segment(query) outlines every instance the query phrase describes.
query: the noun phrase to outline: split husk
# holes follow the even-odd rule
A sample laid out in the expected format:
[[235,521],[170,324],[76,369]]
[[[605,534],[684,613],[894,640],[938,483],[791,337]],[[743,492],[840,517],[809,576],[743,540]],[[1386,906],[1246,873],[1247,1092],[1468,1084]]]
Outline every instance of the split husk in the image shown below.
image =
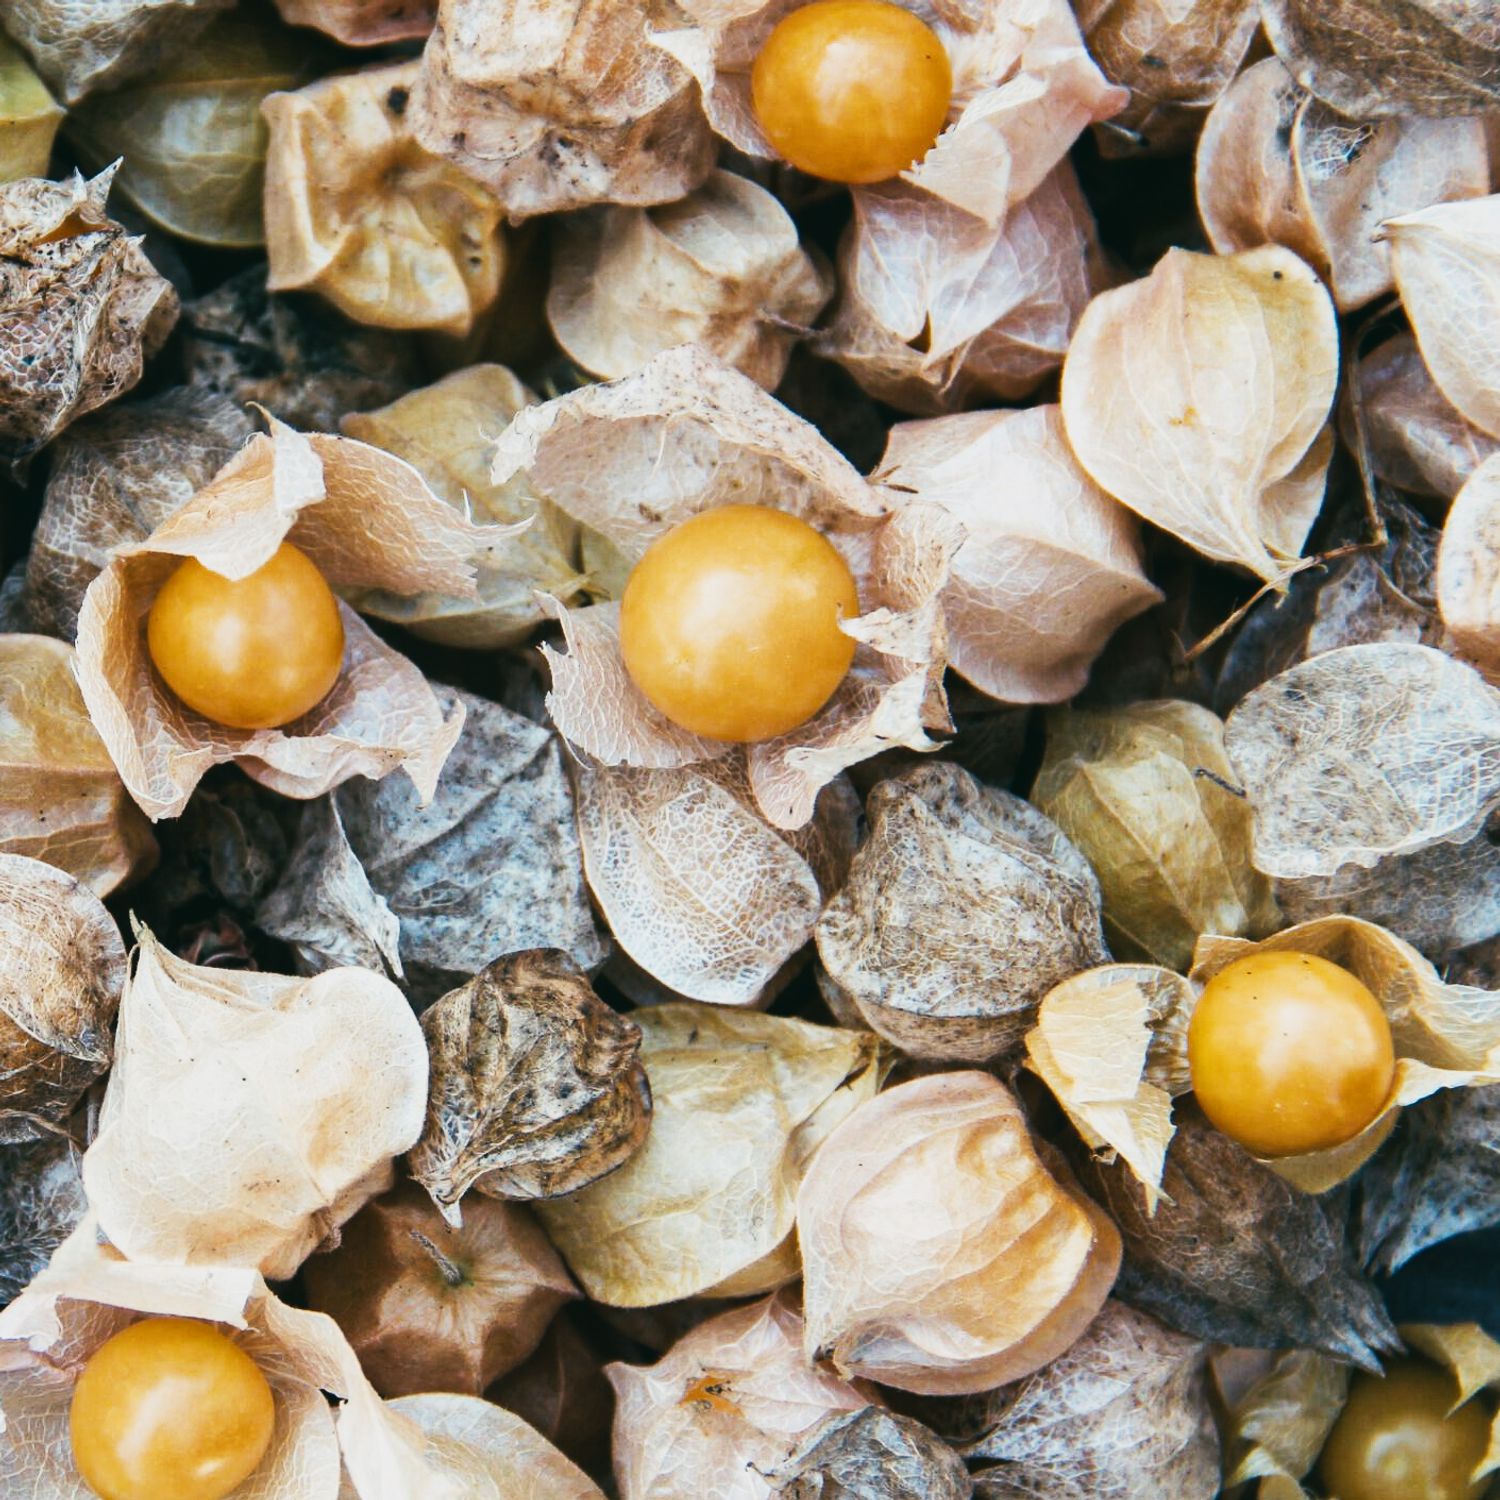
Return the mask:
[[46,177],[54,138],[64,114],[24,54],[8,37],[0,36],[0,183],[31,177]]
[[862,1377],[925,1395],[950,1395],[982,1391],[1029,1374],[1064,1353],[1103,1306],[1120,1264],[1120,1239],[1111,1221],[1069,1180],[1059,1182],[1037,1154],[1020,1108],[1002,1084],[986,1073],[958,1072],[925,1077],[889,1090],[854,1111],[829,1137],[813,1160],[797,1196],[797,1224],[803,1259],[807,1357],[847,1378]]
[[767,1291],[795,1280],[799,1266],[793,1229],[797,1191],[812,1158],[835,1127],[874,1095],[889,1065],[879,1040],[867,1034],[721,1007],[673,1002],[635,1012],[653,1103],[652,1126],[641,1148],[616,1171],[569,1197],[538,1201],[536,1211],[588,1296],[609,1306],[643,1307],[696,1295],[741,1296]]
[[819,1426],[808,1433],[774,1475],[780,1500],[969,1500],[974,1492],[973,1482],[957,1453],[917,1420],[873,1405],[856,1411],[830,1414]]
[[276,0],[277,9],[289,25],[315,27],[349,47],[370,47],[423,38],[430,32],[435,20],[435,0]]

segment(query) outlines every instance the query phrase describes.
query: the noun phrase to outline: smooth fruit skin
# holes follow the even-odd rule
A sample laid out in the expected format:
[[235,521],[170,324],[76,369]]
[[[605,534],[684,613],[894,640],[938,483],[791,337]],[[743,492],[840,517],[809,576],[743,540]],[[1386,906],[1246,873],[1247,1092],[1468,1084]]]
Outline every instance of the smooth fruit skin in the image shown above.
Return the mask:
[[328,694],[338,676],[343,656],[344,632],[337,601],[317,567],[298,548],[284,542],[268,563],[243,579],[230,581],[193,559],[186,560],[166,581],[148,613],[147,642],[151,659],[169,688],[187,707],[224,726],[245,729],[279,728],[308,712]]
[[707,511],[678,526],[654,543],[631,573],[622,598],[620,625],[623,660],[638,689],[671,721],[701,736],[724,741],[761,741],[785,733],[811,718],[835,691],[850,666],[856,642],[839,630],[839,621],[858,614],[857,589],[845,563],[825,537],[801,519],[770,508],[736,505]]
[[257,1468],[269,1447],[275,1422],[274,1398],[264,1375],[251,1358],[213,1324],[188,1319],[152,1318],[133,1324],[107,1341],[91,1356],[75,1386],[70,1413],[70,1434],[74,1459],[81,1477],[102,1500],[222,1500]]
[[751,86],[754,111],[772,147],[791,164],[814,176],[847,183],[873,183],[893,177],[924,156],[945,126],[953,88],[951,67],[940,37],[917,16],[885,0],[817,0],[788,14],[772,31],[753,64]]
[[1396,1065],[1389,1023],[1374,996],[1352,973],[1318,956],[1292,951],[1263,951],[1232,963],[1207,982],[1194,1012],[1188,1030],[1188,1051],[1194,1091],[1202,1109],[1216,1127],[1260,1157],[1282,1157],[1327,1149],[1347,1142],[1374,1120],[1386,1102]]
[[1424,1360],[1408,1359],[1388,1364],[1384,1377],[1355,1374],[1344,1409],[1328,1437],[1318,1464],[1321,1492],[1337,1500],[1478,1500],[1489,1484],[1488,1478],[1475,1483],[1470,1477],[1487,1450],[1492,1410],[1483,1398],[1472,1400],[1448,1415],[1460,1392],[1450,1374]]

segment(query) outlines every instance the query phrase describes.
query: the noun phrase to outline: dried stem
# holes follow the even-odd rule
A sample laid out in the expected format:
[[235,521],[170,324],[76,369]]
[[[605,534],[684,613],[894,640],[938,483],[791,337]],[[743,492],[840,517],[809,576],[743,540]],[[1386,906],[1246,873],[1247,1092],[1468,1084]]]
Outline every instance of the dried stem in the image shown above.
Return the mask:
[[432,1259],[447,1285],[453,1288],[461,1287],[467,1279],[461,1267],[449,1257],[425,1233],[412,1228],[408,1233]]

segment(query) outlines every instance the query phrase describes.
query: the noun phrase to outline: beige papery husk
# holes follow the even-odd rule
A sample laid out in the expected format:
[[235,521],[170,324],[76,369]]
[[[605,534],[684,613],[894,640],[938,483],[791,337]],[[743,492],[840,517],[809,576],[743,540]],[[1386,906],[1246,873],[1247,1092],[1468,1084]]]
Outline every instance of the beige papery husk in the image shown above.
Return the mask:
[[229,579],[241,579],[268,562],[284,539],[304,550],[336,590],[379,588],[408,595],[432,591],[463,597],[476,591],[475,564],[506,540],[506,528],[474,526],[433,493],[415,469],[401,460],[350,438],[300,434],[271,418],[271,433],[257,435],[205,486],[142,541],[124,545],[87,589],[78,622],[78,670],[84,701],[131,794],[152,820],[179,815],[208,767],[232,760],[256,781],[285,795],[309,799],[358,774],[378,779],[401,767],[425,800],[433,795],[437,776],[463,725],[461,704],[447,719],[422,672],[378,638],[347,605],[340,604],[345,634],[344,660],[335,686],[317,706],[283,729],[237,730],[214,723],[183,706],[154,673],[146,645],[143,619],[161,586],[186,556]]
[[[1083,468],[1106,490],[1143,517],[1216,561],[1236,564],[1273,583],[1299,554],[1322,500],[1333,435],[1325,425],[1338,381],[1338,344],[1334,308],[1327,291],[1309,267],[1285,248],[1269,246],[1224,257],[1170,249],[1149,276],[1096,297],[1083,315],[1063,368],[1062,407],[1068,438]],[[1237,351],[1226,370],[1224,349]]]
[[270,291],[315,290],[355,321],[391,329],[427,329],[462,337],[498,296],[505,262],[500,201],[465,172],[427,150],[413,136],[407,115],[419,65],[413,61],[331,77],[294,92],[270,94],[260,108],[269,129],[264,207]]
[[624,5],[606,0],[439,0],[435,29],[427,44],[410,105],[413,133],[427,149],[448,159],[497,195],[512,220],[604,202],[641,205],[677,200],[702,182],[713,168],[716,146],[688,71],[648,41],[648,32],[682,19],[674,0],[650,0]]
[[64,113],[24,54],[8,37],[0,36],[0,182],[46,175],[54,139]]
[[254,1266],[273,1279],[284,1279],[361,1206],[393,1182],[393,1158],[416,1143],[423,1124],[429,1063],[421,1029],[402,992],[382,976],[360,968],[333,969],[309,979],[193,965],[165,950],[141,927],[135,967],[120,1003],[116,1053],[95,1138],[84,1157],[83,1176],[90,1205],[108,1239],[130,1258],[183,1265]]
[[1340,312],[1348,312],[1391,290],[1393,283],[1389,252],[1376,233],[1384,219],[1447,201],[1480,197],[1489,190],[1489,158],[1483,122],[1475,117],[1432,118],[1395,116],[1372,120],[1349,120],[1300,87],[1278,58],[1270,57],[1245,70],[1215,107],[1203,129],[1196,160],[1196,201],[1211,244],[1222,254],[1275,242],[1299,254],[1327,281]]
[[1492,683],[1500,679],[1500,550],[1500,451],[1485,459],[1460,489],[1450,510],[1439,547],[1436,576],[1438,602],[1442,617],[1457,650],[1474,662]]
[[435,21],[436,0],[276,0],[277,9],[285,21],[294,26],[317,28],[349,47],[377,46],[428,36]]
[[810,328],[832,293],[832,276],[801,247],[796,225],[774,195],[744,177],[717,170],[700,186],[678,202],[647,208],[612,205],[559,220],[553,232],[551,278],[546,302],[547,320],[563,351],[584,369],[605,380],[627,375],[670,346],[696,341],[771,391],[779,385],[796,339]]
[[1060,1180],[1037,1153],[1024,1114],[1009,1091],[990,1074],[968,1071],[927,1076],[891,1089],[855,1110],[823,1143],[797,1193],[797,1227],[803,1258],[806,1356],[847,1378],[862,1377],[925,1395],[965,1395],[1019,1379],[1050,1362],[1072,1345],[1102,1308],[1120,1266],[1121,1242],[1113,1223],[1070,1179]]
[[497,1500],[522,1493],[543,1500],[602,1500],[598,1488],[519,1418],[477,1397],[435,1394],[382,1402],[361,1371],[357,1358],[332,1318],[281,1303],[255,1271],[239,1266],[186,1267],[125,1260],[112,1246],[98,1241],[94,1222],[87,1218],[44,1271],[0,1316],[0,1487],[39,1500],[76,1500],[84,1493],[70,1455],[69,1410],[75,1380],[100,1344],[143,1316],[182,1316],[215,1322],[259,1364],[272,1389],[277,1415],[269,1449],[252,1476],[233,1491],[234,1500]]
[[772,1290],[796,1279],[799,1264],[793,1227],[796,1195],[809,1161],[834,1128],[875,1093],[890,1064],[889,1054],[876,1037],[864,1032],[821,1026],[793,1019],[682,1002],[648,1007],[633,1013],[642,1033],[641,1054],[654,1102],[651,1127],[643,1145],[618,1170],[567,1197],[537,1201],[536,1212],[589,1298],[610,1306],[643,1307],[696,1295],[745,1296]]
[[871,1406],[874,1397],[861,1388],[805,1364],[802,1350],[803,1320],[782,1294],[713,1317],[680,1338],[654,1366],[612,1363],[604,1370],[616,1392],[613,1438],[614,1472],[622,1500],[772,1500],[775,1470],[791,1455],[799,1440],[831,1415]]
[[[793,513],[823,531],[851,564],[863,613],[840,626],[859,643],[851,670],[826,706],[802,727],[747,749],[749,784],[760,813],[777,828],[797,829],[813,817],[818,791],[847,767],[885,749],[935,749],[930,733],[952,728],[940,682],[947,655],[940,596],[962,530],[941,507],[876,492],[820,434],[745,375],[704,350],[686,344],[659,354],[633,376],[576,391],[518,412],[498,441],[492,479],[499,485],[524,472],[531,487],[579,523],[599,533],[633,567],[653,541],[695,514],[728,504],[761,504]],[[617,603],[560,611],[568,654],[543,647],[553,677],[548,703],[556,727],[577,751],[601,764],[667,769],[720,758],[730,749],[669,724],[631,683],[620,657]]]

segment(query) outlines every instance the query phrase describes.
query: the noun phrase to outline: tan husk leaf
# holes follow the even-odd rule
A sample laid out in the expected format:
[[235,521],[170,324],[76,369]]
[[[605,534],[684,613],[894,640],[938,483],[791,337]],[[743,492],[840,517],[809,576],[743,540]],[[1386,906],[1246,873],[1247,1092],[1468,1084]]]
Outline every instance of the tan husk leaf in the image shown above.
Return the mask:
[[57,435],[70,421],[116,398],[140,379],[144,362],[163,345],[178,314],[176,291],[155,270],[138,241],[107,215],[105,203],[115,167],[87,181],[79,173],[62,183],[30,178],[0,186],[0,457],[23,459]]
[[913,1057],[978,1062],[994,1058],[1019,1044],[1043,995],[1068,975],[1108,960],[1100,928],[1098,883],[1086,862],[1049,819],[1012,794],[986,786],[946,760],[916,767],[876,786],[867,797],[868,836],[854,857],[849,880],[828,903],[816,929],[823,966],[870,1026]]
[[679,199],[703,181],[713,167],[715,148],[692,78],[682,67],[648,42],[648,31],[679,16],[671,0],[622,6],[609,0],[439,0],[436,27],[427,44],[410,107],[413,133],[427,149],[455,163],[498,196],[511,220],[599,203],[648,204]]
[[574,1191],[615,1170],[642,1145],[651,1123],[651,1093],[639,1058],[640,1032],[635,1022],[614,1012],[597,997],[583,972],[563,952],[541,949],[507,955],[429,1008],[421,1020],[431,1059],[427,1113],[422,1136],[407,1160],[410,1172],[452,1222],[459,1223],[459,1201],[470,1188],[496,1199],[550,1198]]
[[1216,105],[1205,125],[1196,160],[1196,202],[1212,246],[1222,254],[1275,242],[1299,254],[1327,281],[1340,311],[1352,310],[1391,290],[1393,283],[1388,249],[1376,236],[1382,221],[1441,202],[1483,196],[1489,187],[1489,161],[1483,123],[1473,118],[1434,119],[1396,116],[1372,120],[1349,120],[1301,89],[1279,60],[1271,56],[1246,71]]
[[1271,1370],[1250,1388],[1230,1412],[1226,1437],[1227,1477],[1232,1485],[1272,1476],[1296,1486],[1291,1494],[1303,1495],[1299,1482],[1309,1474],[1342,1408],[1350,1381],[1349,1366],[1312,1350],[1293,1348],[1279,1354]]
[[75,652],[68,645],[41,635],[0,635],[0,852],[39,859],[68,873],[101,898],[150,867],[156,860],[156,845],[138,808],[129,798],[102,741],[89,718],[74,675]]
[[[1102,487],[1138,513],[1216,561],[1237,564],[1271,582],[1299,552],[1321,503],[1332,442],[1324,428],[1339,374],[1333,302],[1312,271],[1290,251],[1271,245],[1224,258],[1171,249],[1148,277],[1096,297],[1082,317],[1064,365],[1061,402],[1069,440],[1082,465]],[[1232,377],[1224,375],[1223,350],[1236,349]]]
[[53,141],[64,112],[53,98],[25,55],[8,37],[0,36],[0,183],[31,177],[47,177]]
[[1205,933],[1262,937],[1279,923],[1268,881],[1251,865],[1251,814],[1245,800],[1230,791],[1235,773],[1224,751],[1224,724],[1208,709],[1182,700],[1158,700],[1101,710],[1062,710],[1049,716],[1046,754],[1030,795],[1035,804],[1059,826],[1090,863],[1101,885],[1105,926],[1113,951],[1124,956],[1142,956],[1173,969],[1185,968],[1198,937]]
[[643,1035],[641,1056],[651,1087],[654,1114],[644,1145],[619,1169],[570,1197],[538,1201],[536,1211],[590,1298],[617,1307],[648,1306],[714,1290],[713,1295],[750,1295],[794,1281],[798,1267],[793,1227],[796,1193],[809,1159],[837,1124],[875,1093],[889,1063],[875,1036],[791,1019],[684,1002],[646,1008],[634,1014]]
[[1455,497],[1444,528],[1437,559],[1436,584],[1439,608],[1455,647],[1493,680],[1500,679],[1500,571],[1494,550],[1500,543],[1500,452],[1495,452],[1474,470]]
[[111,1028],[126,976],[125,949],[114,920],[93,892],[60,869],[20,854],[0,853],[0,950],[7,954],[6,977],[0,996],[0,1141],[11,1143],[57,1134],[87,1088],[111,1065]]
[[392,1180],[392,1158],[414,1145],[421,1129],[428,1061],[419,1026],[400,990],[380,975],[350,967],[307,979],[193,966],[168,953],[142,928],[135,970],[121,1001],[116,1056],[94,1142],[84,1156],[84,1176],[91,1206],[110,1241],[131,1257],[181,1264],[255,1265],[273,1279],[287,1277],[321,1241]]
[[277,8],[284,20],[291,25],[313,27],[324,32],[348,47],[379,46],[394,42],[423,38],[430,32],[435,20],[435,0],[276,0]]
[[1370,868],[1389,856],[1411,854],[1441,843],[1464,843],[1480,831],[1500,797],[1500,695],[1472,668],[1431,647],[1397,641],[1341,647],[1295,665],[1247,695],[1229,716],[1225,733],[1226,750],[1254,815],[1253,856],[1257,869],[1287,879],[1334,874],[1347,863]]
[[772,194],[744,177],[717,170],[683,200],[651,208],[612,205],[559,220],[552,242],[551,280],[546,303],[548,323],[565,353],[584,369],[605,380],[627,375],[668,347],[697,342],[771,391],[781,382],[795,339],[815,321],[831,293],[831,277],[801,248],[795,223]]
[[1135,1500],[1214,1500],[1220,1481],[1219,1442],[1208,1403],[1206,1377],[1207,1346],[1112,1298],[1075,1344],[1052,1363],[1021,1381],[974,1399],[986,1430],[962,1449],[969,1459],[995,1463],[978,1469],[976,1493],[983,1500]]
[[522,643],[547,616],[537,592],[571,603],[581,587],[577,526],[551,504],[532,493],[523,475],[497,485],[489,479],[494,438],[516,412],[540,399],[504,366],[478,363],[373,411],[351,413],[340,423],[343,433],[394,454],[414,466],[437,495],[467,519],[506,527],[528,520],[532,524],[478,561],[476,595],[398,595],[375,590],[346,590],[345,596],[360,612],[393,621],[423,638],[466,648],[487,649]]
[[873,1405],[854,1412],[833,1414],[804,1436],[793,1453],[772,1475],[779,1500],[970,1500],[974,1485],[962,1461],[955,1451],[917,1420]]
[[1467,420],[1492,436],[1500,436],[1500,193],[1459,203],[1439,204],[1387,221],[1382,229],[1389,243],[1395,281],[1425,361],[1439,389]]

